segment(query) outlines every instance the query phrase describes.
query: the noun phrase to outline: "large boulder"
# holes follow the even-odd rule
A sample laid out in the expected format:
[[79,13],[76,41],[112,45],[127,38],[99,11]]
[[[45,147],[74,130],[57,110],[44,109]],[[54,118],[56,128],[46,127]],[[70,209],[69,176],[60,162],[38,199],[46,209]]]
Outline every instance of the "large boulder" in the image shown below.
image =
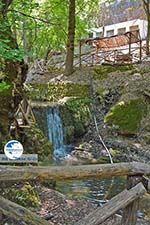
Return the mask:
[[104,122],[112,127],[119,133],[125,135],[135,135],[138,133],[141,123],[142,120],[147,113],[147,105],[144,98],[140,97],[132,97],[131,99],[131,95],[128,99],[126,94],[123,98],[123,95],[119,102],[112,107],[106,115],[104,121]]

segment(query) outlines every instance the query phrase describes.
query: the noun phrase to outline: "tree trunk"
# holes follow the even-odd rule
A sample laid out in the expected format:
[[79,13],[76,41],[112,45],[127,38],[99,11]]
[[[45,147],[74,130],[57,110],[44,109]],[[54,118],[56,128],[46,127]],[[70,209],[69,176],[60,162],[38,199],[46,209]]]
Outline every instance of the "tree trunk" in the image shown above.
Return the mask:
[[[22,97],[22,86],[26,76],[27,70],[27,65],[25,65],[23,60],[21,61],[17,61],[16,59],[10,60],[12,59],[7,59],[4,57],[5,58],[1,60],[1,65],[3,69],[3,74],[4,72],[5,76],[3,80],[4,81],[10,86],[8,90],[4,90],[0,91],[0,104],[1,108],[0,113],[0,142],[2,143],[3,139],[4,141],[8,135],[11,122],[13,121],[15,112]],[[7,44],[10,49],[18,49],[17,41],[16,40],[12,33],[11,29],[9,25],[9,21],[7,15],[8,8],[12,2],[12,0],[3,0],[2,2],[3,4],[0,9],[0,23],[1,25],[0,40],[2,43],[6,40],[10,40]]]
[[69,75],[74,72],[73,71],[74,54],[74,46],[75,30],[75,0],[69,0],[69,14],[68,29],[68,33],[67,50],[66,61],[65,74],[67,75]]
[[150,41],[150,0],[143,0],[143,5],[147,18],[148,25],[147,26],[147,31],[146,46],[146,54],[149,55],[150,51],[149,43]]
[[63,180],[76,179],[81,180],[94,179],[98,179],[96,178],[102,179],[115,176],[137,175],[135,174],[142,175],[144,174],[148,176],[150,175],[150,165],[147,165],[143,163],[136,162],[132,162],[130,163],[125,163],[103,164],[88,165],[72,166],[47,166],[49,167],[43,166],[45,167],[37,166],[32,167],[24,166],[16,166],[18,167],[12,166],[0,165],[0,187],[2,182],[18,181],[37,180],[38,182],[44,180]]
[[150,12],[149,15],[147,17],[148,24],[147,29],[147,33],[146,46],[146,54],[149,55],[150,53],[150,49],[149,45],[150,41]]

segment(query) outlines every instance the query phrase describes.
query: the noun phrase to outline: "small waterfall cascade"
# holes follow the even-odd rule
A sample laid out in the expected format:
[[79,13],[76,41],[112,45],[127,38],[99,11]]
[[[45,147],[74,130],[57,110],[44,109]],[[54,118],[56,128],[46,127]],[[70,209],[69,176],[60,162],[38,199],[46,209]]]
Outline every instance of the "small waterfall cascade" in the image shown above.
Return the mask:
[[54,158],[55,160],[59,160],[66,157],[64,156],[67,156],[68,152],[67,150],[68,148],[64,143],[64,139],[63,124],[60,115],[59,111],[59,107],[50,107],[49,109],[48,107],[47,117],[48,135],[49,140],[50,140],[53,145],[54,151]]

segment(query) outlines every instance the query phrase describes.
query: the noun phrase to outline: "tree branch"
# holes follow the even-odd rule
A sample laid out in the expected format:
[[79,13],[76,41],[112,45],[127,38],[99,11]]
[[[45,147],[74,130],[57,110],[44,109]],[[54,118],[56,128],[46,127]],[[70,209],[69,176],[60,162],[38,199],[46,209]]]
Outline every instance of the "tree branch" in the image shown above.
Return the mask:
[[[12,10],[7,10],[7,12],[15,12],[20,14],[26,17],[33,19],[35,21],[39,21],[46,24],[51,25],[58,26],[62,26],[62,24],[58,23],[51,22],[47,20],[45,20],[41,18],[30,15],[20,11],[11,9]],[[62,28],[61,27],[62,31],[66,34],[64,35],[67,35],[66,31]]]
[[60,25],[58,22],[58,24],[50,22],[51,21],[45,20],[43,19],[38,17],[32,16],[23,12],[16,10],[14,10],[12,9],[7,11],[11,12],[15,12],[20,14],[26,17],[28,17],[32,19],[40,21],[47,24],[54,25]]

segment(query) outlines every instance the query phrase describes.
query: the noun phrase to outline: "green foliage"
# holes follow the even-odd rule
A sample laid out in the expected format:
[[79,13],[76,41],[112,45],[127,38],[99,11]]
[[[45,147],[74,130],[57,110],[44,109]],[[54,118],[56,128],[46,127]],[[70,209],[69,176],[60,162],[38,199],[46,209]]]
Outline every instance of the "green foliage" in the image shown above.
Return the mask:
[[9,46],[9,42],[10,42],[9,40],[5,40],[1,41],[0,39],[0,57],[2,61],[2,59],[5,60],[16,61],[20,61],[22,60],[24,56],[24,52],[23,49],[14,49]]
[[34,187],[32,187],[30,183],[26,182],[22,188],[21,189],[13,188],[11,190],[9,194],[10,195],[11,195],[14,201],[19,204],[25,207],[33,207],[37,208],[40,207],[41,203],[38,193],[35,191]]
[[[8,15],[11,26],[13,33],[19,44],[19,47],[23,48],[26,55],[31,58],[44,58],[48,49],[55,51],[60,50],[65,50],[67,40],[68,24],[68,10],[69,2],[66,0],[47,0],[39,3],[35,0],[30,1],[26,0],[21,1],[15,0],[12,5]],[[94,1],[88,0],[86,2],[83,0],[77,0],[76,3],[76,30],[75,43],[77,44],[79,39],[87,36],[87,30],[90,25],[91,28],[92,24],[93,11],[95,13],[98,9],[99,0]]]
[[2,82],[1,84],[0,82],[0,93],[3,92],[5,92],[10,89],[11,85],[7,84],[6,82]]
[[115,127],[118,131],[119,132],[123,134],[136,134],[138,130],[140,123],[143,117],[146,113],[147,112],[147,108],[146,103],[142,100],[144,99],[135,99],[133,100],[128,101],[130,102],[126,102],[122,101],[113,106],[105,117],[105,118],[104,122],[111,125],[115,126]]
[[[8,23],[1,23],[0,30],[2,30],[1,26],[3,26],[3,31],[8,28],[8,24],[12,32],[13,32],[13,36],[17,41],[19,49],[24,49],[22,50],[8,48],[7,44],[12,38],[10,34],[0,39],[0,50],[2,58],[10,60],[21,60],[25,56],[31,59],[40,58],[45,58],[47,50],[55,50],[53,51],[61,50],[65,51],[67,39],[68,25],[68,12],[69,0],[47,0],[43,1],[31,0],[32,1],[25,0],[21,1],[17,0],[13,1],[11,5],[7,15]],[[76,28],[75,43],[76,45],[81,38],[87,37],[88,28],[93,26],[95,23],[95,17],[99,12],[99,5],[100,1],[98,0],[93,1],[89,0],[86,1],[82,0],[77,0],[76,3]]]

